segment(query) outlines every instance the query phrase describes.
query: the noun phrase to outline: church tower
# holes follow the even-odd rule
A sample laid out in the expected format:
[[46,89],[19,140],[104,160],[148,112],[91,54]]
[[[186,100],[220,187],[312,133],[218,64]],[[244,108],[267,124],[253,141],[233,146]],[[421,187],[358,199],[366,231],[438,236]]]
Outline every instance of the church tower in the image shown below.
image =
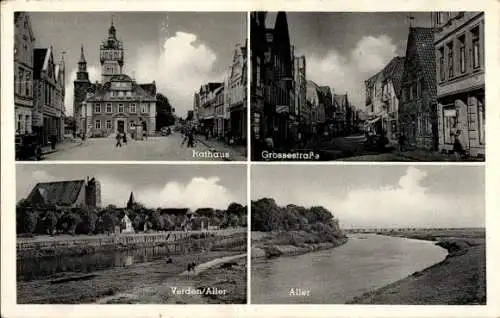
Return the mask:
[[87,64],[84,53],[84,48],[82,44],[81,49],[81,54],[80,59],[78,63],[78,68],[76,80],[74,82],[73,116],[77,122],[77,127],[80,124],[78,120],[81,118],[81,104],[86,98],[86,94],[91,84],[89,79],[89,75],[87,71]]
[[115,75],[122,74],[122,70],[124,62],[124,56],[123,43],[117,39],[116,34],[116,29],[112,19],[110,28],[108,30],[108,36],[107,40],[103,41],[100,46],[101,75],[102,79],[102,84],[109,82],[111,78]]
[[129,199],[127,203],[127,209],[133,209],[135,208],[137,204],[134,198],[133,192],[131,192],[130,195]]

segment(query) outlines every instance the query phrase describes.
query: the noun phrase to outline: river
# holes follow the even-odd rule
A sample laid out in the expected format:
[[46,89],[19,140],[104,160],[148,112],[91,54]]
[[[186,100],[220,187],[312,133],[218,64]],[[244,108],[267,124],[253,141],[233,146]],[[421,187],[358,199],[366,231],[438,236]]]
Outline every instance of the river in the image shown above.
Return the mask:
[[[447,254],[446,250],[434,245],[434,242],[370,234],[354,234],[349,236],[349,240],[346,244],[334,249],[319,251],[291,257],[281,257],[268,260],[264,259],[254,260],[251,265],[252,275],[251,279],[252,303],[257,304],[271,303],[276,304],[296,303],[311,304],[343,304],[364,293],[384,286],[401,279],[443,260]],[[299,289],[309,296],[290,296],[290,291],[293,287],[297,291]]]
[[139,263],[144,263],[165,258],[169,256],[186,254],[188,250],[192,252],[196,251],[206,245],[200,242],[194,243],[183,242],[185,243],[172,243],[168,245],[124,251],[104,252],[73,256],[56,256],[33,258],[17,259],[17,281],[28,281],[42,279],[63,273],[87,273],[119,267],[124,267]]

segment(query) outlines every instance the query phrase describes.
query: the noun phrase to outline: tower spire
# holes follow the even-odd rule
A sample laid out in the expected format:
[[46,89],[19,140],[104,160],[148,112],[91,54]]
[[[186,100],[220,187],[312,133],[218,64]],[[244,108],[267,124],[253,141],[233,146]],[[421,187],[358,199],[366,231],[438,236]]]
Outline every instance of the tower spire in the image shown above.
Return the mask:
[[86,63],[85,57],[84,54],[84,47],[82,43],[81,48],[80,64],[81,63]]
[[136,204],[134,197],[133,192],[131,192],[129,198],[128,202],[127,203],[127,208],[130,209],[134,208],[134,207]]

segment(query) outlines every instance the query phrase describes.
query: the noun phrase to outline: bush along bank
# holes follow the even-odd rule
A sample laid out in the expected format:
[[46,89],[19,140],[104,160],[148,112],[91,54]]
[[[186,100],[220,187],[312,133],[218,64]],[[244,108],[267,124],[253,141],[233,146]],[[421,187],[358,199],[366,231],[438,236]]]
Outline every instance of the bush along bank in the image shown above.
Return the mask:
[[299,255],[311,252],[335,248],[344,244],[347,242],[347,238],[343,237],[345,238],[340,238],[334,242],[308,243],[304,243],[296,245],[292,245],[258,244],[254,247],[252,247],[252,258],[270,258],[284,256],[292,256]]
[[252,210],[251,214],[252,218],[252,231],[260,233],[252,238],[252,258],[266,257],[269,258],[273,257],[297,255],[319,250],[334,248],[339,246],[347,242],[347,237],[340,227],[338,219],[335,218],[333,213],[321,206],[315,206],[308,208],[290,204],[286,206],[278,206],[274,200],[270,198],[263,198],[256,201],[252,201]]

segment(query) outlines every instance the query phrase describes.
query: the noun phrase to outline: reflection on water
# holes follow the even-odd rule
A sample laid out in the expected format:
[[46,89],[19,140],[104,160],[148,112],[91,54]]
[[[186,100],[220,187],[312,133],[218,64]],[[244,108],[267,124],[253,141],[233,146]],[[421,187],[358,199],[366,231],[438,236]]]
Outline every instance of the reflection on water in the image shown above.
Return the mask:
[[[324,303],[339,304],[344,303],[368,291],[382,287],[443,260],[447,253],[444,249],[436,246],[431,242],[384,236],[363,234],[362,236],[352,235],[346,244],[337,248],[291,257],[284,257],[268,260],[258,260],[252,262],[252,303]],[[289,296],[292,288],[310,291],[310,296]]]
[[99,270],[110,269],[116,267],[130,266],[134,264],[152,261],[161,259],[171,255],[179,255],[199,250],[207,247],[205,242],[195,241],[192,242],[174,243],[167,245],[126,251],[112,252],[102,252],[85,255],[48,257],[17,260],[17,281],[28,281],[38,279],[42,279],[55,274],[65,272],[90,273]]

